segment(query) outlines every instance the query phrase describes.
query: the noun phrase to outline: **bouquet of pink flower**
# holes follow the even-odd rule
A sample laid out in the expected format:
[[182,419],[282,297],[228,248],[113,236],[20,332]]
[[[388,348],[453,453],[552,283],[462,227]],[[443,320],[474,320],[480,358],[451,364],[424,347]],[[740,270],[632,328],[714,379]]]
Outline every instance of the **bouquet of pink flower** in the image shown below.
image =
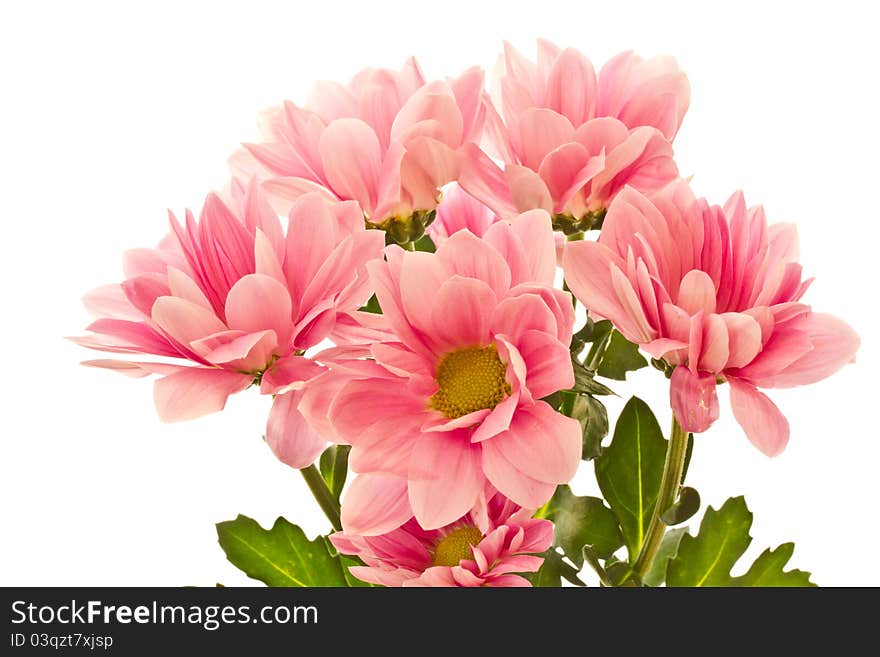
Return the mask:
[[[847,324],[802,302],[812,279],[803,279],[794,224],[769,224],[760,206],[749,207],[739,191],[720,206],[696,197],[676,166],[672,145],[689,105],[690,83],[672,58],[619,54],[597,72],[583,54],[540,41],[534,62],[506,44],[489,96],[483,71],[473,67],[457,77],[428,81],[412,58],[398,71],[366,68],[345,85],[322,81],[303,106],[287,101],[260,114],[261,139],[232,154],[230,184],[208,195],[199,215],[170,216],[170,231],[155,249],[135,249],[125,254],[123,283],[100,287],[84,298],[96,318],[78,344],[125,357],[84,362],[135,377],[156,376],[153,397],[162,420],[185,420],[222,410],[229,395],[254,387],[273,398],[264,439],[278,460],[301,471],[334,531],[313,540],[282,517],[268,530],[243,515],[217,526],[221,546],[232,563],[269,586],[538,586],[583,585],[579,572],[589,565],[605,586],[811,586],[808,572],[786,570],[793,544],[766,551],[739,577],[730,573],[750,542],[751,514],[741,496],[705,511],[697,533],[680,526],[701,509],[700,495],[684,483],[691,451],[720,415],[718,387],[729,389],[730,409],[749,441],[769,457],[781,453],[790,437],[787,419],[762,389],[796,386],[824,379],[855,358],[860,339]],[[612,431],[602,397],[649,361],[668,390],[673,423],[667,440],[650,408],[636,396],[626,403]],[[567,484],[591,460],[603,498],[575,495]]]

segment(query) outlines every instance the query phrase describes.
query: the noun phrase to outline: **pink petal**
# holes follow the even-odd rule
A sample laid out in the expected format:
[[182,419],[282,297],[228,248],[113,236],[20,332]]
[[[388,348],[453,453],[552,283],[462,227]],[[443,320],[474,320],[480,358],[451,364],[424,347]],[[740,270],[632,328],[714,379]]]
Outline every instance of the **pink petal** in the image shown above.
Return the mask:
[[717,314],[710,314],[704,318],[703,329],[702,346],[698,368],[706,372],[719,373],[726,367],[729,357],[729,336],[725,320]]
[[594,70],[590,61],[574,48],[567,48],[557,56],[546,82],[546,106],[567,117],[573,125],[577,126],[591,119],[595,114],[597,82]]
[[496,306],[490,322],[493,334],[503,334],[516,344],[524,333],[528,331],[538,331],[555,336],[557,328],[556,319],[552,311],[541,297],[533,294],[522,294],[515,297],[508,297]]
[[714,313],[716,306],[716,291],[713,281],[706,272],[694,269],[686,273],[681,281],[677,297],[676,305],[693,315],[701,311],[707,314]]
[[188,420],[222,410],[229,395],[245,389],[252,383],[254,377],[234,372],[217,369],[196,368],[194,367],[174,373],[157,380],[154,385],[154,399],[160,419],[166,422]]
[[570,354],[568,346],[559,341],[554,334],[531,330],[523,333],[515,344],[527,367],[526,384],[533,398],[540,399],[557,391],[573,387],[575,383]]
[[509,267],[499,252],[486,242],[466,231],[460,231],[452,236],[437,250],[436,257],[439,261],[445,264],[449,272],[461,276],[480,280],[487,284],[499,299],[505,296],[510,287],[511,275]]
[[513,204],[519,213],[535,209],[541,209],[551,213],[554,209],[554,205],[551,193],[541,176],[533,170],[527,167],[513,164],[507,164],[504,171]]
[[482,467],[486,476],[495,488],[517,504],[526,508],[538,508],[551,498],[556,488],[556,484],[542,482],[532,478],[522,472],[507,459],[498,448],[498,436],[494,438],[480,443],[482,447]]
[[493,408],[491,412],[482,421],[472,434],[471,439],[471,443],[478,443],[493,437],[504,431],[508,430],[515,413],[519,405],[520,395],[516,392],[514,392]]
[[362,536],[376,536],[390,532],[399,527],[412,517],[408,496],[408,484],[405,478],[388,475],[372,474],[363,474],[357,476],[351,483],[344,496],[341,512],[342,523],[346,532]]
[[708,373],[693,374],[687,367],[680,366],[675,368],[670,381],[670,403],[676,418],[683,429],[687,432],[699,433],[707,430],[719,416],[719,406],[717,397],[715,375]]
[[773,402],[765,395],[751,385],[733,378],[727,378],[730,385],[730,399],[734,416],[745,432],[750,441],[761,451],[768,456],[776,456],[783,451],[788,441],[790,432],[788,421]]
[[726,322],[729,339],[729,354],[727,368],[737,368],[745,366],[753,360],[762,349],[762,330],[758,322],[752,316],[742,313],[722,313],[721,318]]
[[457,520],[467,513],[474,504],[482,489],[484,480],[479,465],[480,449],[469,442],[465,431],[423,434],[414,445],[410,460],[409,498],[415,517],[424,529],[437,529]]
[[483,450],[496,450],[520,472],[533,479],[547,483],[556,484],[566,483],[573,477],[580,462],[582,446],[582,433],[579,423],[558,413],[545,403],[539,402],[531,407],[521,407],[514,417],[509,430],[498,435],[483,444]]
[[285,464],[297,469],[304,468],[313,463],[327,444],[327,440],[315,431],[308,423],[297,408],[302,395],[301,391],[294,391],[275,396],[267,422],[266,433],[266,440],[276,457]]
[[786,387],[813,383],[823,379],[836,372],[846,364],[854,361],[856,353],[860,345],[860,338],[850,326],[838,318],[827,314],[811,313],[797,321],[797,329],[807,335],[812,345],[812,349],[786,367],[774,378],[774,387]]
[[550,109],[533,107],[524,111],[517,119],[516,133],[514,144],[523,165],[533,171],[537,171],[546,155],[562,144],[572,141],[574,130],[571,121],[564,116]]
[[280,345],[285,346],[290,336],[292,328],[291,314],[292,310],[291,298],[286,286],[274,278],[261,274],[252,274],[243,277],[232,286],[226,298],[225,313],[230,328],[251,332],[256,332],[270,329],[275,331]]
[[493,210],[498,215],[503,218],[509,218],[514,216],[518,213],[509,188],[508,180],[503,171],[476,144],[467,143],[459,151],[461,158],[461,170],[459,183],[464,190]]
[[556,270],[555,241],[549,214],[541,210],[534,210],[517,215],[511,223],[498,222],[489,227],[484,236],[484,240],[496,248],[506,261],[511,271],[511,286],[530,281],[552,286]]
[[281,394],[301,386],[305,382],[316,377],[325,371],[323,367],[309,358],[296,355],[289,355],[276,361],[263,375],[261,381],[261,394]]
[[188,346],[191,342],[228,329],[227,326],[210,310],[201,305],[176,297],[165,296],[157,298],[152,308],[152,320],[171,337],[184,346]]
[[381,160],[379,140],[371,127],[359,119],[345,118],[336,120],[329,124],[322,134],[319,147],[325,174],[334,191],[343,198],[357,200],[366,213],[371,212],[377,202],[378,183]]

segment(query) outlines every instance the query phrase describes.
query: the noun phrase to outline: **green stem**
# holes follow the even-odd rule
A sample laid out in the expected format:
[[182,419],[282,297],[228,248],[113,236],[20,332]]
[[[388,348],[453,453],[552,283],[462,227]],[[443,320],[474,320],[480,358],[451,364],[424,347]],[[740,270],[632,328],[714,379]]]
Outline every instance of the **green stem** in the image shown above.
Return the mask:
[[340,506],[327,486],[320,472],[316,466],[313,464],[300,470],[301,473],[313,495],[335,531],[341,531]]
[[661,518],[662,514],[674,504],[677,498],[681,484],[688,443],[688,433],[683,430],[674,416],[658,497],[649,524],[644,542],[632,567],[632,572],[641,579],[650,569],[665,533],[666,526]]
[[413,241],[409,241],[401,245],[401,247],[406,250],[413,252],[417,251],[416,250],[415,242]]

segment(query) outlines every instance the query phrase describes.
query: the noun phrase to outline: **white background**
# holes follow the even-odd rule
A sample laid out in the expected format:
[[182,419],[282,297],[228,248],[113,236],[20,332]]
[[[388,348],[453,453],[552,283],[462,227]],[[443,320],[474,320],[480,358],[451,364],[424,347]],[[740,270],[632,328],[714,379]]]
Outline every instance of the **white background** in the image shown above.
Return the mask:
[[[527,2],[322,2],[159,3],[3,3],[0,15],[0,220],[2,224],[2,338],[0,496],[2,523],[0,585],[236,585],[250,581],[227,562],[216,543],[213,523],[247,513],[267,526],[281,513],[313,534],[327,528],[297,473],[276,461],[260,439],[268,402],[253,391],[235,397],[222,414],[183,424],[162,425],[154,415],[150,383],[78,366],[78,361],[95,355],[62,339],[82,332],[89,319],[78,300],[88,289],[120,279],[123,249],[154,245],[166,230],[166,208],[198,207],[206,192],[224,183],[226,157],[239,141],[254,138],[256,111],[285,97],[301,102],[315,79],[345,80],[362,66],[396,66],[415,53],[430,77],[454,74],[475,63],[491,68],[504,38],[530,53],[537,36],[580,48],[599,65],[619,50],[674,54],[691,78],[694,100],[676,144],[678,164],[700,193],[719,203],[740,187],[750,203],[764,203],[771,221],[798,221],[806,273],[818,277],[806,300],[853,323],[864,339],[857,363],[815,387],[770,392],[791,421],[792,439],[784,455],[769,460],[752,448],[733,421],[723,393],[721,421],[699,438],[688,482],[716,507],[728,496],[744,493],[755,515],[753,552],[793,539],[797,545],[792,564],[811,571],[823,585],[880,585],[880,574],[871,568],[880,538],[876,507],[880,444],[878,437],[877,268],[880,258],[877,199],[880,107],[876,68],[880,55],[871,3],[737,3],[726,9],[713,3]],[[647,369],[619,390],[644,397],[668,424],[664,380]],[[590,491],[593,475],[585,465],[574,487]]]

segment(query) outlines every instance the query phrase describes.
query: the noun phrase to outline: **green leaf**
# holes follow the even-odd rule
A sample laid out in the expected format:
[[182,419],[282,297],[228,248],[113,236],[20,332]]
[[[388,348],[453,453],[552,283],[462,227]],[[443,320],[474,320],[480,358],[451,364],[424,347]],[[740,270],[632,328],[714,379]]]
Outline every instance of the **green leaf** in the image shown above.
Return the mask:
[[638,370],[648,365],[648,361],[639,353],[637,345],[630,342],[620,333],[616,330],[611,330],[609,341],[604,351],[597,373],[601,376],[617,380],[625,380],[627,372]]
[[647,405],[636,397],[632,397],[625,406],[618,419],[612,442],[595,461],[596,477],[603,495],[618,519],[631,561],[635,559],[643,542],[659,491],[667,445],[656,419]]
[[559,555],[553,548],[539,555],[545,559],[540,569],[534,573],[526,573],[522,575],[531,582],[534,587],[561,587],[563,578],[573,584],[580,586],[584,586],[583,582],[577,577],[579,571],[571,565],[564,561],[561,555]]
[[584,361],[586,368],[594,371],[598,368],[605,350],[610,342],[610,335],[613,328],[609,319],[593,323],[591,335],[592,345]]
[[321,454],[319,462],[319,470],[330,491],[338,502],[347,476],[347,472],[348,454],[350,450],[350,446],[346,445],[331,445]]
[[578,420],[581,425],[583,434],[582,460],[590,460],[597,457],[601,452],[601,442],[607,436],[609,427],[606,407],[602,403],[590,395],[575,394],[569,391],[564,391],[560,393],[562,400],[557,407],[563,414]]
[[678,498],[673,505],[664,511],[661,515],[661,520],[668,526],[673,526],[685,522],[695,515],[699,509],[700,505],[700,496],[696,489],[689,487],[682,487],[679,492]]
[[648,586],[658,587],[665,582],[669,560],[676,556],[682,537],[686,535],[688,531],[686,527],[682,527],[669,530],[665,533],[650,569],[643,578],[643,583]]
[[329,552],[325,538],[320,536],[310,542],[302,530],[282,517],[278,518],[270,530],[265,530],[253,519],[240,515],[235,520],[218,523],[217,528],[219,542],[229,561],[252,578],[261,581],[271,587],[346,587],[346,581],[341,563]]
[[576,392],[597,395],[613,395],[615,394],[611,389],[595,380],[593,371],[587,368],[574,358],[572,358],[572,364],[574,373],[575,381],[573,389]]
[[381,308],[377,298],[375,294],[373,294],[364,306],[360,307],[359,310],[376,314],[382,314]]
[[700,526],[699,533],[695,536],[686,535],[682,537],[676,556],[669,562],[666,581],[668,586],[683,586],[698,587],[709,586],[724,587],[747,586],[786,587],[815,586],[810,580],[810,574],[799,570],[783,571],[791,557],[795,546],[791,543],[786,543],[773,550],[765,550],[752,565],[746,574],[738,577],[731,576],[730,571],[745,552],[753,539],[749,534],[753,517],[746,505],[744,497],[729,498],[719,510],[708,507]]
[[425,252],[434,253],[436,249],[435,245],[431,237],[427,234],[425,234],[414,243],[414,247],[416,251],[420,251]]
[[594,552],[603,559],[608,557],[624,543],[615,515],[600,498],[574,495],[568,485],[560,485],[543,512],[544,516],[554,522],[554,545],[560,547],[568,558],[579,568],[584,564],[582,550],[585,545],[591,545]]

